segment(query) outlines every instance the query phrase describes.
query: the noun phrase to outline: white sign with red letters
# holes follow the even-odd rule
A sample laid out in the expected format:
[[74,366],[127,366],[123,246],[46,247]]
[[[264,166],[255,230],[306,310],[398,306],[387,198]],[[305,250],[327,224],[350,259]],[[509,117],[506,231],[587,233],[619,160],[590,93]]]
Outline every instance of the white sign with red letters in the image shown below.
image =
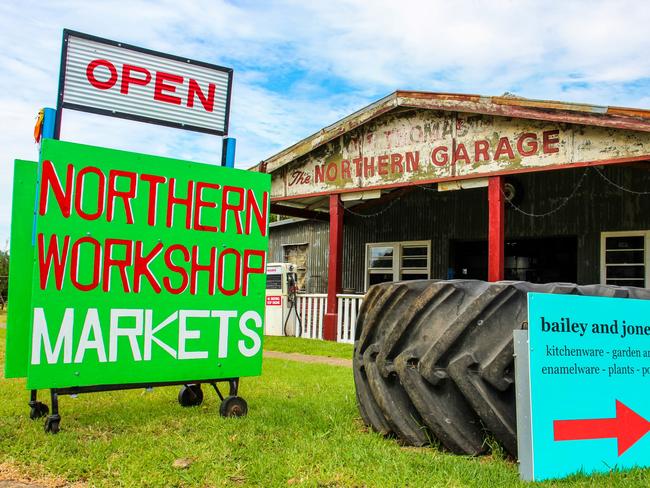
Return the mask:
[[161,53],[76,32],[65,30],[59,97],[59,107],[72,109],[221,135],[227,134],[233,69]]

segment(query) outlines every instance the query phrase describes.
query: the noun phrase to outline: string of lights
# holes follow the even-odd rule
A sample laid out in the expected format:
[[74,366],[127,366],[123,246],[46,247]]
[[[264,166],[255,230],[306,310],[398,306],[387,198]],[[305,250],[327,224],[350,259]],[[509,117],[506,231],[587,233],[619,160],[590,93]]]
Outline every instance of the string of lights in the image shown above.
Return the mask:
[[355,216],[363,218],[370,218],[378,216],[384,213],[394,206],[402,197],[398,197],[391,202],[379,211],[371,214],[364,214],[351,210],[350,208],[344,207],[345,211]]
[[[547,217],[556,213],[565,207],[577,194],[583,183],[586,176],[590,169],[592,169],[609,184],[621,191],[637,195],[650,195],[650,191],[638,191],[627,188],[615,182],[602,172],[600,168],[594,166],[587,167],[580,177],[577,183],[570,194],[562,199],[561,203],[552,209],[542,213],[529,212],[521,208],[511,201],[506,200],[511,208],[520,213],[526,216],[534,218],[540,218]],[[382,209],[372,214],[365,214],[357,212],[349,208],[345,208],[345,211],[355,216],[363,218],[371,218],[376,217],[386,212],[402,199],[398,197]],[[419,185],[415,185],[419,188],[426,191],[431,191],[438,192],[438,188]],[[502,194],[505,196],[502,189]]]
[[[564,198],[562,202],[556,207],[546,212],[542,213],[538,213],[528,212],[522,209],[512,202],[506,199],[509,205],[516,211],[520,213],[529,217],[539,218],[548,216],[553,214],[557,212],[567,205],[570,200],[576,195],[584,180],[589,169],[590,168],[586,168],[575,186],[572,191],[571,194]],[[505,197],[505,195],[501,189],[503,197]]]
[[604,174],[600,168],[594,166],[593,169],[608,183],[618,189],[625,192],[637,195],[649,195],[650,191],[637,191],[626,188],[620,185],[613,181]]

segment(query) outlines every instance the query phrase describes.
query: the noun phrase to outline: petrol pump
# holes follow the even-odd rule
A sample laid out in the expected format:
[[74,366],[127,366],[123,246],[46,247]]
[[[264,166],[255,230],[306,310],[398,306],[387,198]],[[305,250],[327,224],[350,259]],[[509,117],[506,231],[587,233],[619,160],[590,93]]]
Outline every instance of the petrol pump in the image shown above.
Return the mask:
[[300,335],[300,317],[297,311],[296,295],[297,291],[297,276],[294,265],[289,263],[267,263],[266,309],[266,314],[264,330],[265,335],[280,336],[295,336]]

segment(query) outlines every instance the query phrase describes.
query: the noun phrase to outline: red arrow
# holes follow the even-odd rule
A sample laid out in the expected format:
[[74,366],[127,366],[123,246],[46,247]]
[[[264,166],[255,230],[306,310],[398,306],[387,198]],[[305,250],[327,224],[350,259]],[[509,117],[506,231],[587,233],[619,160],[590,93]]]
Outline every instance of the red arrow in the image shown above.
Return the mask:
[[609,438],[617,438],[618,446],[618,456],[620,456],[650,430],[650,422],[636,413],[621,402],[616,399],[616,417],[612,418],[577,420],[554,420],[554,441],[583,440]]

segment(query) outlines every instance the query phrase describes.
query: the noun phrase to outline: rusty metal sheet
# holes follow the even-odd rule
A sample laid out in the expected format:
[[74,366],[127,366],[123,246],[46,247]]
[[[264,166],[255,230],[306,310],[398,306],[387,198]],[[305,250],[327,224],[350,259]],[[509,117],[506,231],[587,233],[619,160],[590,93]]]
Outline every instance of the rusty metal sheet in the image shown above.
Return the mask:
[[272,199],[278,199],[345,191],[355,191],[420,183],[540,170],[563,166],[569,167],[589,163],[650,159],[650,133],[601,127],[455,112],[401,108],[377,117],[296,159],[273,173],[272,186]]

